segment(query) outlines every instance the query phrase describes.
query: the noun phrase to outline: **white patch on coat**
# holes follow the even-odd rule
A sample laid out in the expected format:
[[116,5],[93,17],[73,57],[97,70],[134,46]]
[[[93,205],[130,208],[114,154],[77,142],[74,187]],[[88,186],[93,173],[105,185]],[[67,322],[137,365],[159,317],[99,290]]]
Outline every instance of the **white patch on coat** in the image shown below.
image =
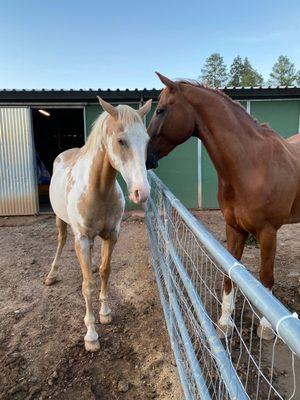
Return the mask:
[[96,153],[95,151],[94,154],[89,155],[89,157],[85,156],[80,157],[78,161],[74,166],[71,174],[74,184],[70,191],[68,195],[68,199],[67,208],[68,213],[72,227],[76,227],[77,229],[86,227],[84,219],[80,212],[78,208],[78,203],[81,195],[85,193],[88,186],[89,178],[93,162],[94,156]]
[[226,294],[224,290],[223,292],[222,305],[222,312],[221,316],[219,320],[219,325],[224,326],[233,326],[234,324],[231,318],[231,315],[234,309],[234,289],[232,289],[230,293]]
[[49,195],[52,208],[56,215],[61,219],[67,223],[70,223],[69,218],[66,207],[66,197],[67,175],[68,171],[63,161],[54,164],[53,172],[49,188]]
[[[264,328],[272,329],[272,326],[270,322],[264,317],[263,316],[260,320],[260,325],[263,329]],[[266,289],[271,293],[272,293],[272,290]]]

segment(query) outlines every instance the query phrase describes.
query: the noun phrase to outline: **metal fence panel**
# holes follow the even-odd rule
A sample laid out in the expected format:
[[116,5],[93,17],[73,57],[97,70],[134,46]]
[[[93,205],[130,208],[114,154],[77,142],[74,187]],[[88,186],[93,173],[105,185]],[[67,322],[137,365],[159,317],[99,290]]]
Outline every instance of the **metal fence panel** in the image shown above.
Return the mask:
[[[150,243],[152,263],[156,278],[170,338],[186,398],[199,399],[279,399],[294,398],[296,392],[294,355],[300,357],[300,321],[292,314],[249,273],[243,265],[235,260],[228,252],[176,198],[154,173],[150,171],[149,175],[152,191],[151,197],[146,206],[146,217]],[[224,275],[229,275],[235,284],[235,308],[232,316],[233,332],[231,336],[222,340],[218,337],[217,324],[221,314],[223,283]],[[290,358],[290,368],[289,373],[294,381],[294,386],[290,394],[281,384],[276,367],[276,359],[282,355],[284,350]],[[255,328],[263,315],[271,323],[275,334],[272,344],[256,337]]]

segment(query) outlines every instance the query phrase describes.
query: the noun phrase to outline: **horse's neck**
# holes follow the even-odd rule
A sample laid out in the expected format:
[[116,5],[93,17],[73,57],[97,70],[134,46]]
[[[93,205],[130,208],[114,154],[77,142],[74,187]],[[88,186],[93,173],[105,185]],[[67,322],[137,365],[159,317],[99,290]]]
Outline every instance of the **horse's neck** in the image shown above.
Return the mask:
[[109,194],[111,190],[114,186],[116,179],[116,170],[110,165],[109,159],[105,150],[98,150],[82,154],[82,160],[84,160],[88,165],[89,170],[86,176],[87,181],[86,184],[89,190],[99,193],[103,197]]
[[219,175],[225,180],[229,180],[232,175],[238,173],[241,175],[254,165],[257,159],[257,152],[260,151],[265,144],[265,139],[261,134],[259,125],[246,114],[243,109],[238,109],[239,105],[231,104],[229,100],[214,92],[204,88],[195,88],[187,94],[187,98],[194,108],[197,114],[196,119],[198,137],[204,144],[216,168]]

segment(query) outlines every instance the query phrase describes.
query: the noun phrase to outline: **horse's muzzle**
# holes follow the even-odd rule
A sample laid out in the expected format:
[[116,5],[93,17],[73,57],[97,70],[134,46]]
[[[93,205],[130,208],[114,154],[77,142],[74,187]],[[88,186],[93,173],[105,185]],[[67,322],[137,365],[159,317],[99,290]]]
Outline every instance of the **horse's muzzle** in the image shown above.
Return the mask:
[[154,169],[158,167],[158,157],[156,155],[152,154],[148,154],[146,162],[146,166],[147,170],[152,169]]
[[149,184],[147,187],[139,188],[141,189],[136,189],[131,192],[129,196],[130,200],[131,200],[136,204],[141,204],[147,201],[148,198],[150,194],[150,189]]

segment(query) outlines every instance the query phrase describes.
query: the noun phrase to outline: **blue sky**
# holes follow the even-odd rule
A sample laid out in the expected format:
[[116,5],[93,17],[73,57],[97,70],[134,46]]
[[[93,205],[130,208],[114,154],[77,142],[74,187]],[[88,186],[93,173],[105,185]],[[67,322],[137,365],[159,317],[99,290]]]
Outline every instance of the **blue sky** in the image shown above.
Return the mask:
[[280,54],[288,55],[300,70],[300,0],[202,1],[172,1],[168,0],[136,1],[100,0],[96,1],[60,0],[45,1],[29,0],[1,0],[0,27],[1,46],[0,69],[0,88],[145,88],[162,87],[154,73],[155,69],[172,78],[180,77],[197,78],[205,59],[213,52],[220,52],[228,65],[237,54],[248,56],[254,67],[267,78],[272,66]]

